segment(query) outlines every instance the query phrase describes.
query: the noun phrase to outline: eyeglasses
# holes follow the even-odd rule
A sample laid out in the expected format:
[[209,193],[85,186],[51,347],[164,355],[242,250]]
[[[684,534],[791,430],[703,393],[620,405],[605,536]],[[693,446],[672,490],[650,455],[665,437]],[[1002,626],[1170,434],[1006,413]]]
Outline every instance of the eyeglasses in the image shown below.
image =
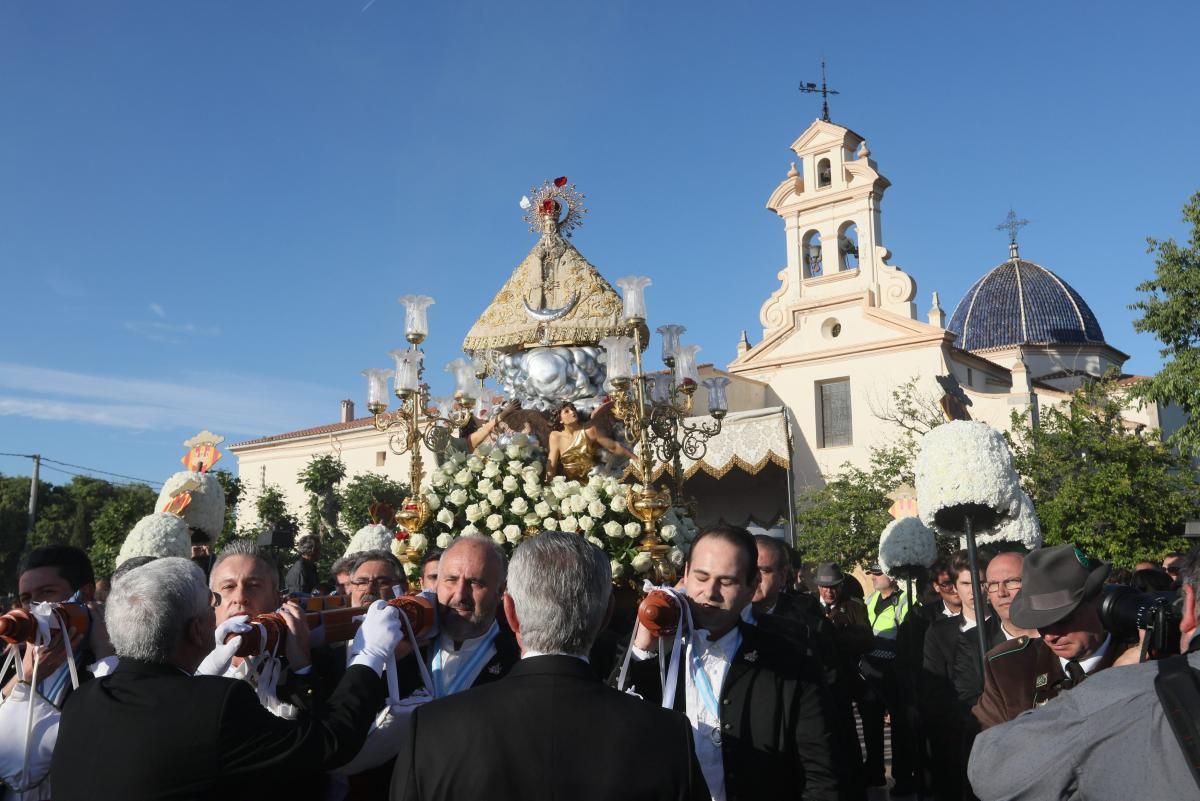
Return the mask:
[[355,579],[350,582],[351,585],[358,588],[364,588],[369,586],[377,588],[386,588],[400,583],[398,579],[390,576],[370,578],[363,577]]
[[956,589],[955,582],[951,581],[947,581],[945,582],[935,582],[934,586],[939,589],[947,591],[952,591]]
[[997,593],[1002,585],[1006,591],[1014,592],[1020,589],[1022,585],[1022,580],[1019,576],[1001,581],[988,582],[983,585],[988,593]]
[[1171,575],[1177,575],[1181,572],[1181,568],[1175,565],[1171,565],[1164,568],[1165,572]]

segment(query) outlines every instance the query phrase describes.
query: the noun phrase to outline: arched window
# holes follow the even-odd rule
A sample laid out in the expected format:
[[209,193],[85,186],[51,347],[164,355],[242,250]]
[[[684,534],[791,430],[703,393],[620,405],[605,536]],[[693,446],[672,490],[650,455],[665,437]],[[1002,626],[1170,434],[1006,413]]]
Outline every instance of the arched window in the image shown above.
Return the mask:
[[802,254],[805,277],[817,277],[823,274],[822,247],[820,234],[815,230],[807,232],[802,241]]
[[823,158],[818,163],[817,171],[818,179],[818,188],[830,187],[832,180],[831,164],[829,158]]
[[845,222],[839,230],[838,239],[838,270],[856,270],[859,265],[859,258],[858,237],[856,224],[852,222]]

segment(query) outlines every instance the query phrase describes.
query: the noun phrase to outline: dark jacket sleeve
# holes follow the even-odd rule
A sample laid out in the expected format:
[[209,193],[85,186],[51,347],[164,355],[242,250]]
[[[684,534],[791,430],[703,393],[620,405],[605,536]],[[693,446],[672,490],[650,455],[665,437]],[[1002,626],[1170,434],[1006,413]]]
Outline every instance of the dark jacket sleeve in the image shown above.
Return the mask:
[[250,686],[243,682],[231,682],[220,724],[219,740],[222,773],[229,775],[272,769],[306,771],[318,764],[329,770],[347,762],[361,749],[371,724],[383,701],[383,680],[367,667],[351,666],[330,698],[324,719],[307,716],[293,722],[277,717],[262,707]]
[[859,655],[866,653],[872,649],[874,638],[865,607],[861,602],[852,600],[844,603],[829,617],[836,629],[837,646],[848,654]]
[[836,801],[839,797],[831,750],[830,706],[824,687],[809,675],[798,683],[795,699],[794,728],[793,738],[796,755],[803,769],[805,781],[802,797],[806,801]]

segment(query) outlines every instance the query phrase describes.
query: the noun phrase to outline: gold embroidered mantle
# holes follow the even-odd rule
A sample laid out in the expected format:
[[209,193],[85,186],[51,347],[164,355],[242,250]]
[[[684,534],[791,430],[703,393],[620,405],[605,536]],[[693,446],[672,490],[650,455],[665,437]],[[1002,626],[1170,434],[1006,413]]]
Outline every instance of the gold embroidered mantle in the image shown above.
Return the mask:
[[[509,351],[541,346],[594,345],[603,337],[625,333],[621,321],[623,306],[620,296],[590,263],[566,240],[554,232],[543,236],[517,268],[467,334],[462,349],[469,353],[487,350]],[[526,308],[538,311],[570,308],[564,313],[548,321],[538,321]]]

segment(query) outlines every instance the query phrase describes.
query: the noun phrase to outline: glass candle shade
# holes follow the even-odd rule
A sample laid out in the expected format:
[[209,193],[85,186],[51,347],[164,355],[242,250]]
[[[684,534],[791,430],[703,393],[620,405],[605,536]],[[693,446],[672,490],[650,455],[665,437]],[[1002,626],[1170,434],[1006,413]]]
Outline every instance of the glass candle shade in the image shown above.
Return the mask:
[[662,357],[665,365],[671,366],[680,343],[680,336],[686,332],[686,327],[678,324],[667,324],[657,328],[657,332],[662,336]]
[[389,403],[387,383],[394,373],[393,369],[381,368],[371,368],[362,371],[362,375],[366,377],[368,381],[367,405],[372,414],[381,413],[387,409]]
[[646,311],[644,293],[645,288],[651,285],[651,279],[644,276],[626,276],[616,280],[616,284],[622,290],[624,306],[623,315],[625,322],[643,322],[646,318]]
[[428,336],[428,323],[427,308],[435,302],[433,298],[425,295],[405,295],[400,297],[399,302],[405,307],[405,336],[408,341],[414,344],[419,344]]
[[445,371],[453,374],[455,378],[455,397],[460,399],[477,397],[478,393],[477,389],[478,381],[475,376],[475,367],[464,358],[457,358],[446,365]]
[[670,400],[671,386],[673,378],[671,374],[667,373],[656,373],[651,376],[650,398],[653,403],[664,403]]
[[710,414],[717,416],[723,415],[728,409],[728,403],[726,393],[726,386],[732,382],[729,378],[722,376],[706,378],[701,382],[708,392],[708,405]]
[[628,381],[631,375],[633,339],[629,337],[623,336],[610,336],[601,339],[598,344],[605,350],[607,378],[611,382]]
[[676,351],[675,362],[675,372],[676,384],[681,387],[688,386],[694,386],[698,383],[699,377],[696,366],[695,356],[700,349],[699,345],[680,345]]
[[397,394],[414,392],[418,389],[421,360],[421,353],[413,348],[404,350],[393,350],[390,354],[395,359],[396,367],[394,379],[394,389]]

